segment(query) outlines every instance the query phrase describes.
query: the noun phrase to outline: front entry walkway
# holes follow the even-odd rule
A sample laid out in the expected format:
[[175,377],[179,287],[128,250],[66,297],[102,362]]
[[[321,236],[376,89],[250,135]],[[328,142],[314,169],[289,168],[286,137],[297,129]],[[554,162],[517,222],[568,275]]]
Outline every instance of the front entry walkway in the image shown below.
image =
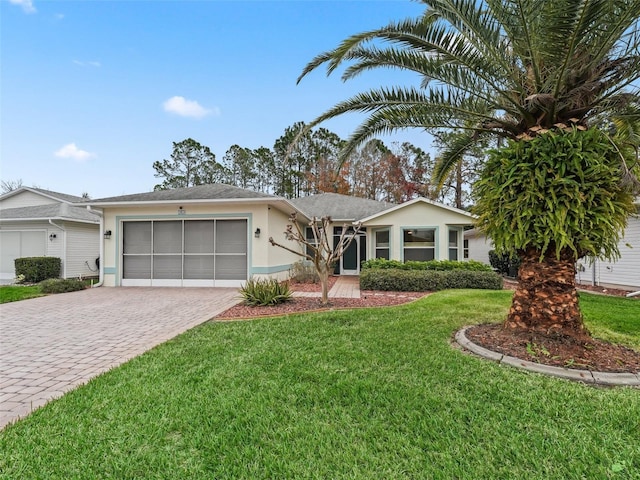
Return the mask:
[[195,326],[208,320],[240,301],[236,288],[107,288],[103,287],[84,291],[43,297],[0,305],[0,428],[96,376]]
[[[360,298],[359,277],[357,276],[343,275],[338,277],[335,283],[328,293],[328,298]],[[321,297],[321,292],[294,292],[294,296],[309,297]]]

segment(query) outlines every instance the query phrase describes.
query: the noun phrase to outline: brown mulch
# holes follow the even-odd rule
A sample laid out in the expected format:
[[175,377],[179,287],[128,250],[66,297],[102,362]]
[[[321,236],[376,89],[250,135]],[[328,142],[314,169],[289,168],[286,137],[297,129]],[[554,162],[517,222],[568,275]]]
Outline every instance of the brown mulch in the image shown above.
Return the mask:
[[320,297],[294,297],[289,301],[278,305],[261,307],[253,307],[241,304],[236,305],[215,317],[216,320],[242,319],[300,313],[328,310],[371,307],[380,307],[398,305],[410,302],[429,294],[420,292],[387,292],[361,291],[361,298],[330,298],[328,305],[322,305]]
[[610,343],[595,339],[590,339],[584,343],[567,336],[547,336],[524,332],[519,332],[503,329],[501,324],[485,324],[470,327],[466,332],[466,337],[472,342],[489,350],[520,359],[552,366],[603,372],[617,372],[640,373],[640,353],[623,346]]

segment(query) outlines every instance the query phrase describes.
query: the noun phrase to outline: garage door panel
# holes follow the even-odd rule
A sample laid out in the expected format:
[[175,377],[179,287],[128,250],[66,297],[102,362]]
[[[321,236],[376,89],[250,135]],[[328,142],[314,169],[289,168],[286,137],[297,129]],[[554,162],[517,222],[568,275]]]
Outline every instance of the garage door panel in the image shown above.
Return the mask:
[[151,255],[125,255],[123,259],[123,278],[128,279],[151,279]]
[[220,281],[234,281],[238,284],[247,279],[247,268],[248,224],[246,219],[158,221],[125,222],[123,226],[123,284],[129,284],[130,280],[151,279],[154,285],[174,280],[174,284],[187,285],[205,283],[218,285]]
[[46,232],[42,231],[2,231],[0,234],[0,277],[4,279],[13,279],[15,276],[15,259],[26,257],[39,257],[46,256]]
[[214,249],[214,221],[187,221],[184,226],[184,238],[185,245],[184,250],[186,254],[197,253],[213,253]]
[[1,263],[1,267],[0,265],[1,272],[8,274],[6,275],[14,276],[13,272],[15,267],[14,260],[20,256],[20,232],[0,232],[0,241]]
[[214,257],[211,255],[188,255],[184,257],[184,279],[214,279]]
[[247,224],[246,220],[219,220],[216,225],[216,236],[215,241],[216,253],[246,253],[247,249]]
[[126,222],[123,226],[123,234],[124,238],[123,243],[123,254],[151,254],[151,222]]
[[215,264],[215,280],[243,280],[247,278],[247,260],[245,255],[225,255],[223,256],[217,256]]
[[167,222],[154,222],[153,227],[153,252],[157,254],[174,253],[180,254],[183,250],[182,241],[182,222],[177,221],[175,222],[165,221]]
[[161,255],[163,256],[156,255],[153,259],[153,279],[178,279],[182,278],[182,255]]

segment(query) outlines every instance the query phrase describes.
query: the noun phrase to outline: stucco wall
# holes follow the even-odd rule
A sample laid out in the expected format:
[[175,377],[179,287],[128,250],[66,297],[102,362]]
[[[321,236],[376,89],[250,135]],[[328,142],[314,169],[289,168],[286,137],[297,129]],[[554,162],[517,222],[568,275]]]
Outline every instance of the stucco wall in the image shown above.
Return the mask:
[[[295,256],[269,244],[268,239],[271,234],[276,238],[279,232],[284,232],[288,215],[266,204],[244,204],[182,205],[185,214],[178,214],[179,205],[131,207],[110,207],[104,209],[104,230],[111,230],[112,234],[111,239],[104,239],[104,285],[109,286],[118,285],[121,268],[122,228],[122,222],[129,220],[172,220],[241,218],[247,219],[248,233],[248,276],[278,276],[279,272],[288,270],[290,264],[297,260]],[[261,231],[260,238],[255,238],[255,231],[259,227]]]
[[[449,227],[460,227],[473,223],[471,217],[455,211],[423,202],[417,202],[379,216],[363,224],[367,229],[368,258],[375,257],[374,248],[375,250],[373,231],[382,228],[390,228],[390,258],[403,261],[403,233],[406,229],[429,228],[436,228],[436,237],[435,258],[439,260],[449,259],[448,235]],[[462,237],[460,228],[458,244],[458,257],[462,260]]]

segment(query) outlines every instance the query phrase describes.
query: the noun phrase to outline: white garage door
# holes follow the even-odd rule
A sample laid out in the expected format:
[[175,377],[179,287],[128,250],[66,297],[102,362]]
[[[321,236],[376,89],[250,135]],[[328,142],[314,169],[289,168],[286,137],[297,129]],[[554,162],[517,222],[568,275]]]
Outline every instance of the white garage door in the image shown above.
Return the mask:
[[42,256],[46,256],[46,232],[42,231],[0,231],[0,279],[5,283],[12,281],[15,277],[15,265],[14,261],[16,258]]
[[248,239],[246,219],[217,219],[213,220],[143,221],[123,222],[122,273],[122,286],[239,286],[247,279],[248,263],[247,251]]

